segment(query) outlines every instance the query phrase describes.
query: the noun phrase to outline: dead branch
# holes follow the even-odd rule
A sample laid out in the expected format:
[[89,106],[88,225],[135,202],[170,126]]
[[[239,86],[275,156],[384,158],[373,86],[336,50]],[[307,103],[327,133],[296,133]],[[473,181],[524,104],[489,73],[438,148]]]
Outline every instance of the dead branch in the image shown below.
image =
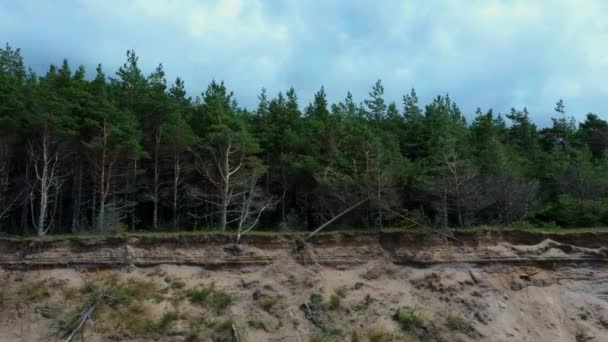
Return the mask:
[[439,230],[423,224],[416,221],[412,219],[401,213],[395,211],[390,208],[385,206],[384,210],[385,209],[393,214],[397,215],[403,219],[410,222],[416,226],[424,228],[430,230],[434,233],[441,235],[451,240],[458,242],[461,242],[453,236],[449,234]]
[[304,241],[308,241],[309,240],[322,230],[335,221],[344,215],[361,205],[370,199],[370,197],[366,197],[366,198],[359,202],[353,205],[335,216],[317,228],[307,236],[304,240]]
[[78,318],[72,325],[76,324],[74,328],[70,330],[69,326],[66,328],[67,330],[63,337],[67,337],[64,342],[70,342],[79,330],[83,327],[85,323],[90,317],[94,311],[97,305],[96,302],[84,310]]
[[239,342],[240,341],[239,339],[239,335],[237,330],[234,324],[232,324],[233,341],[235,342]]

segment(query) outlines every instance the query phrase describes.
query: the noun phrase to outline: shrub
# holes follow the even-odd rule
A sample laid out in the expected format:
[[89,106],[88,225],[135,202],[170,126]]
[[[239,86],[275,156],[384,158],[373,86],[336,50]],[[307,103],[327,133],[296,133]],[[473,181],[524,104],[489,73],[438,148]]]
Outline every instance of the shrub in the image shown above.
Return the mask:
[[260,306],[266,311],[268,311],[278,302],[278,298],[273,296],[268,295],[264,295],[260,298],[259,302]]
[[233,300],[232,296],[224,292],[219,292],[215,291],[213,294],[211,303],[214,309],[218,312],[223,312],[226,308],[232,304]]
[[193,304],[197,304],[205,302],[212,293],[213,291],[213,286],[208,288],[194,289],[189,291],[189,301]]

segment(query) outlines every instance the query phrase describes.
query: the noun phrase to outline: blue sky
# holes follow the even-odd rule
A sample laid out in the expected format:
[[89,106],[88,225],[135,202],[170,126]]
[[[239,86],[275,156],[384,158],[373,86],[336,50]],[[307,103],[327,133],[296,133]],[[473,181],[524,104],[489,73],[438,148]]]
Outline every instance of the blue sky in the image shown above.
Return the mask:
[[91,74],[96,63],[102,63],[107,74],[111,74],[124,62],[126,49],[135,49],[145,72],[151,72],[159,62],[163,63],[170,79],[178,75],[184,79],[191,95],[198,95],[212,79],[225,80],[243,106],[254,108],[261,88],[265,86],[271,96],[294,85],[303,106],[323,84],[331,101],[339,101],[349,89],[359,102],[364,99],[375,80],[382,79],[387,100],[401,101],[401,96],[414,86],[424,103],[436,95],[449,93],[470,118],[478,106],[504,113],[510,108],[527,106],[535,120],[542,125],[548,123],[557,99],[564,98],[568,114],[580,119],[588,112],[594,112],[607,119],[608,109],[608,0],[417,0],[391,1],[337,0],[333,1],[293,0],[174,0],[54,0],[0,0],[0,39],[21,48],[27,64],[38,72],[44,72],[50,63],[60,63],[65,56],[73,65],[83,64]]

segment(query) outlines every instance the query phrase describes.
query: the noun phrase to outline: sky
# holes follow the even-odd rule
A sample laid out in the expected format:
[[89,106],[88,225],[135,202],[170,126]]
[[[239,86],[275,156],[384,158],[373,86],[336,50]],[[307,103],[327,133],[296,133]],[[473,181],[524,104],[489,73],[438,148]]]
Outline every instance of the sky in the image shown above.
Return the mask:
[[126,50],[134,49],[139,57],[142,69],[149,74],[161,61],[171,82],[177,75],[183,78],[191,97],[200,94],[211,80],[224,80],[241,105],[254,109],[262,86],[273,96],[294,86],[303,107],[323,84],[331,102],[341,101],[350,90],[357,101],[364,101],[376,80],[382,79],[387,101],[396,101],[401,108],[402,95],[415,88],[423,105],[439,94],[449,93],[470,119],[478,107],[505,114],[511,108],[528,108],[533,119],[542,126],[550,122],[555,102],[564,99],[567,113],[580,121],[590,111],[608,120],[608,1],[596,0],[279,0],[0,0],[0,40],[21,49],[27,65],[43,74],[51,63],[58,64],[66,57],[72,66],[83,64],[91,75],[99,62],[110,76],[126,59]]

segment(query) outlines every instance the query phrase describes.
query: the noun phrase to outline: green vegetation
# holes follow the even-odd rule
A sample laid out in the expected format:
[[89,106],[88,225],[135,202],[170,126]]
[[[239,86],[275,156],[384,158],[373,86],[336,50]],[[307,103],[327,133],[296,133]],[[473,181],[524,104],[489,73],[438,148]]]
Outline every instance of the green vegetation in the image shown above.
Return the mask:
[[369,307],[370,304],[374,301],[370,294],[367,294],[363,300],[355,306],[354,310],[357,311],[366,311]]
[[190,290],[189,293],[189,301],[193,304],[199,304],[205,302],[212,293],[214,289],[212,288],[214,287],[202,287],[204,288]]
[[247,320],[247,324],[251,327],[255,329],[262,330],[268,333],[269,333],[275,330],[269,325],[265,322],[258,319],[254,317],[249,317]]
[[408,331],[419,328],[424,328],[425,324],[424,320],[417,307],[404,307],[397,310],[393,316],[393,320],[399,323],[399,324],[403,330]]
[[[581,122],[575,123],[562,100],[557,101],[550,126],[537,128],[526,108],[514,108],[504,113],[478,109],[475,113],[464,113],[449,95],[439,95],[423,105],[414,89],[406,92],[399,104],[386,100],[382,81],[376,81],[365,99],[355,99],[349,92],[343,100],[331,104],[323,86],[309,99],[299,99],[293,87],[272,96],[262,89],[257,108],[243,108],[225,83],[213,81],[194,99],[188,97],[184,82],[179,78],[169,83],[162,64],[145,73],[135,52],[128,50],[124,65],[107,75],[100,66],[93,71],[64,62],[37,76],[29,71],[19,50],[6,45],[0,52],[0,179],[11,186],[0,186],[0,234],[23,235],[33,231],[39,236],[77,232],[82,236],[94,232],[96,237],[126,236],[143,230],[168,237],[163,231],[214,229],[224,232],[255,225],[259,213],[266,230],[277,230],[282,222],[295,229],[310,229],[365,198],[365,203],[349,212],[349,219],[336,222],[334,228],[376,231],[380,228],[419,225],[447,228],[463,228],[480,224],[501,227],[607,227],[608,221],[608,122],[592,112]],[[35,178],[44,173],[50,177]]]
[[329,301],[328,306],[329,310],[337,311],[338,310],[341,308],[341,300],[340,296],[336,295],[331,295]]
[[157,295],[157,288],[153,282],[133,279],[122,281],[116,272],[102,274],[95,277],[95,281],[88,283],[79,291],[67,290],[62,290],[64,297],[69,297],[75,304],[64,309],[65,311],[52,316],[56,318],[56,325],[59,333],[63,334],[74,329],[82,313],[87,309],[93,306],[95,307],[92,317],[96,322],[95,329],[103,333],[127,332],[139,335],[161,335],[167,332],[171,327],[173,322],[178,319],[177,313],[171,311],[163,313],[161,317],[155,317],[150,303]]
[[278,297],[265,294],[263,294],[259,299],[259,305],[266,311],[270,311],[274,305],[275,306],[278,302]]
[[189,301],[193,304],[199,304],[197,305],[207,304],[211,306],[217,313],[222,313],[232,304],[234,299],[230,294],[215,289],[214,283],[208,287],[204,287],[196,289],[192,289],[188,291]]
[[475,336],[476,330],[472,324],[461,316],[459,315],[449,315],[446,319],[446,324],[449,329],[453,331],[459,331],[465,334],[471,336]]

